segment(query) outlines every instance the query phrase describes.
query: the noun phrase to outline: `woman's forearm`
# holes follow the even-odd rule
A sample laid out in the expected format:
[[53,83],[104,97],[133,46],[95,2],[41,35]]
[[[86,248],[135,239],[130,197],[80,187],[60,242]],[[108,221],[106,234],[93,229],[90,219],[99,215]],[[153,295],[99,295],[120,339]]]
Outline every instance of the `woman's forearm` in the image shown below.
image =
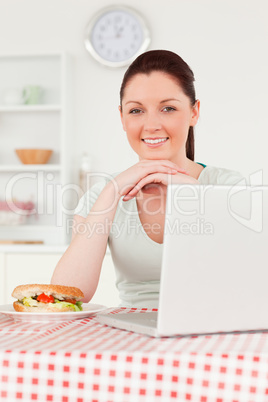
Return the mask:
[[108,238],[120,197],[113,182],[109,182],[100,195],[86,218],[76,217],[73,228],[73,237],[70,245],[58,263],[52,276],[51,283],[60,284],[79,287],[83,292],[85,296],[84,301],[89,301],[93,296],[98,284],[101,268],[107,245]]

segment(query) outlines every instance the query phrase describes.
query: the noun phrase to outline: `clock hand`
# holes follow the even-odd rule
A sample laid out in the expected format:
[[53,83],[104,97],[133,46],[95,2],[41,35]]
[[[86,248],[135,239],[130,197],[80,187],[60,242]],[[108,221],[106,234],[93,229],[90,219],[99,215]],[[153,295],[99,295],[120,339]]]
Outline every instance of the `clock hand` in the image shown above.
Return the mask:
[[[122,31],[123,33],[124,27],[122,26],[120,27],[117,29],[116,29],[116,33],[115,37],[118,38],[122,37],[121,36]],[[116,28],[116,26],[114,27]]]

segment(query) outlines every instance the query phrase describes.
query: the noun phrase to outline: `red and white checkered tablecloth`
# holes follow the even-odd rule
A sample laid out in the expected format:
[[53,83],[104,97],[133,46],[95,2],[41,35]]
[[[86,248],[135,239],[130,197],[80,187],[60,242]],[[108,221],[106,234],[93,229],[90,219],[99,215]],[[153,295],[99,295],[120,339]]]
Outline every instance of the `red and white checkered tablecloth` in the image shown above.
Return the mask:
[[[99,324],[94,317],[80,320],[58,323],[53,322],[47,323],[16,322],[0,313],[0,402],[24,401],[89,402],[151,402],[164,401],[227,402],[268,402],[268,332],[258,332],[165,338],[156,339],[146,336],[112,328]],[[140,310],[119,308],[112,312],[118,314],[124,312],[135,313]]]

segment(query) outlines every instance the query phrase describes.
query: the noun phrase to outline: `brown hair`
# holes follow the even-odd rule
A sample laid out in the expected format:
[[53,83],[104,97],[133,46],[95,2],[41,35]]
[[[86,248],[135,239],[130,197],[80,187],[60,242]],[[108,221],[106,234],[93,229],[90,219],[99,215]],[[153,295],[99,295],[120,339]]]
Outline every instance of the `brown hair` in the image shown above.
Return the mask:
[[[192,107],[196,102],[196,98],[194,84],[195,79],[192,70],[184,60],[180,56],[173,52],[165,50],[152,50],[144,53],[137,57],[128,68],[123,78],[120,91],[120,101],[121,107],[125,89],[128,82],[137,74],[149,74],[154,71],[160,71],[168,74],[175,78],[175,79],[181,87],[185,94],[190,100]],[[186,146],[186,155],[189,159],[194,160],[194,129],[191,125],[189,128]]]

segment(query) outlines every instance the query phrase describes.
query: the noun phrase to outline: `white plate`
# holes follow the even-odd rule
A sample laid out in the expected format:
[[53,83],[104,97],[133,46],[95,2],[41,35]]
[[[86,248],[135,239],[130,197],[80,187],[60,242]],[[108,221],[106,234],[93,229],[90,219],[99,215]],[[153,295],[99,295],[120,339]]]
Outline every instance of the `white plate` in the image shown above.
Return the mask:
[[9,304],[0,306],[0,313],[4,314],[17,321],[66,321],[85,318],[104,310],[108,308],[100,304],[86,303],[82,304],[83,310],[78,312],[59,312],[45,313],[23,312],[19,312],[15,311],[12,304]]

